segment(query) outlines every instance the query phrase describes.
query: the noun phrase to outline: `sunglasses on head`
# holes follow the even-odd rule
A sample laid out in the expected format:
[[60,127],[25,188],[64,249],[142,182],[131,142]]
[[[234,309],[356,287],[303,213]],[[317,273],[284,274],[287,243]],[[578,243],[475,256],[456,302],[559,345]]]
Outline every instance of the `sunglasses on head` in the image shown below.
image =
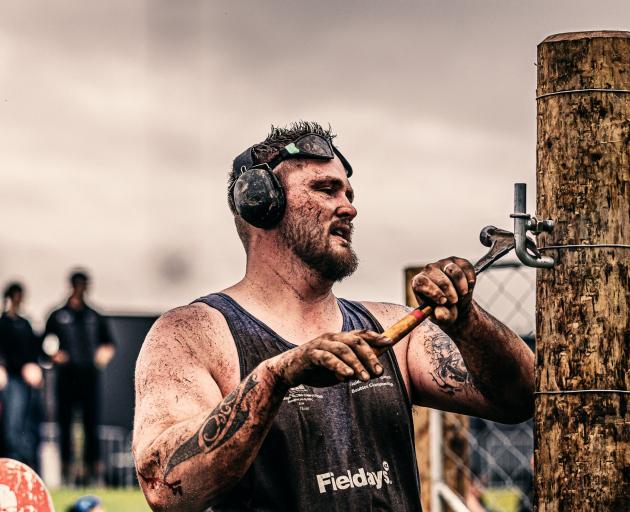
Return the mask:
[[[277,156],[267,163],[258,165],[267,167],[272,170],[285,160],[296,158],[302,158],[320,160],[332,160],[336,156],[339,158],[345,168],[347,177],[351,176],[353,172],[352,167],[346,159],[327,137],[310,133],[302,136],[281,148]],[[254,168],[253,147],[250,147],[234,160],[234,169],[240,170]]]

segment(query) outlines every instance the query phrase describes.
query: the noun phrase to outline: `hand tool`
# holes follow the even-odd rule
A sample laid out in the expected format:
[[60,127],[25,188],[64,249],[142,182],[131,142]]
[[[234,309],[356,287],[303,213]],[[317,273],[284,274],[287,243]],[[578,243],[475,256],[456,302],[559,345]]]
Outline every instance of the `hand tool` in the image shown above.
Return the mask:
[[[491,249],[473,266],[476,275],[481,273],[499,259],[511,251],[515,246],[515,239],[513,233],[493,226],[485,226],[480,233],[481,244]],[[416,308],[400,320],[382,333],[394,342],[399,341],[432,314],[435,304],[427,302],[423,302]],[[536,251],[536,246],[533,240],[528,238],[527,246],[531,251]]]

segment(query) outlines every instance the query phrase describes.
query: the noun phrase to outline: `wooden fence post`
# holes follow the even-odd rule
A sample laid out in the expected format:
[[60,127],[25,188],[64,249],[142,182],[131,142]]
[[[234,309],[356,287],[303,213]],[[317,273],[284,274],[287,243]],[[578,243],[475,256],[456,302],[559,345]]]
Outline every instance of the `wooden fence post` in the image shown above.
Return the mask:
[[555,220],[554,232],[539,236],[539,246],[582,244],[620,244],[615,247],[593,247],[552,249],[544,253],[557,258],[554,269],[539,269],[537,277],[537,389],[535,421],[535,483],[537,512],[614,511],[630,510],[630,397],[630,316],[629,249],[618,246],[630,243],[630,43],[630,32],[583,32],[556,35],[547,38],[538,47],[537,211],[541,217]]

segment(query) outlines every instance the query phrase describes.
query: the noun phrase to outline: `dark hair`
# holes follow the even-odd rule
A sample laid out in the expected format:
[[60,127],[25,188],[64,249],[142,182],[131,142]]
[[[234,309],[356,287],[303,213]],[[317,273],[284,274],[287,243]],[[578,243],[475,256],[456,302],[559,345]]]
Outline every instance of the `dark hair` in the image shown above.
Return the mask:
[[[331,140],[336,136],[331,130],[330,126],[326,129],[316,122],[300,121],[291,124],[287,127],[277,127],[272,125],[270,131],[265,140],[252,146],[254,164],[259,164],[268,162],[278,155],[280,149],[286,145],[307,134],[312,133],[324,136]],[[228,177],[228,204],[233,214],[238,217],[231,192],[232,186],[240,174],[240,170],[234,169],[233,165]]]
[[3,294],[3,298],[6,299],[10,298],[17,293],[22,293],[24,289],[22,284],[18,282],[11,282],[6,286]]
[[75,287],[80,283],[84,283],[89,281],[89,276],[86,271],[82,270],[75,270],[70,274],[69,281],[72,286]]

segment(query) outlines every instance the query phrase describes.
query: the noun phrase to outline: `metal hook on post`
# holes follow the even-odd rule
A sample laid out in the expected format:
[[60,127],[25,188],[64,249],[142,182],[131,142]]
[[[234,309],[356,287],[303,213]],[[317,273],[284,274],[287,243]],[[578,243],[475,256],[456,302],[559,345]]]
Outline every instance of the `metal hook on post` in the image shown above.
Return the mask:
[[527,232],[530,231],[535,235],[544,232],[552,232],[554,224],[552,220],[544,220],[540,221],[526,212],[526,183],[516,183],[514,190],[514,213],[509,216],[514,219],[514,229],[515,251],[520,261],[527,266],[541,268],[552,268],[555,263],[554,258],[547,256],[543,256],[535,249],[533,256],[528,250],[528,241]]

